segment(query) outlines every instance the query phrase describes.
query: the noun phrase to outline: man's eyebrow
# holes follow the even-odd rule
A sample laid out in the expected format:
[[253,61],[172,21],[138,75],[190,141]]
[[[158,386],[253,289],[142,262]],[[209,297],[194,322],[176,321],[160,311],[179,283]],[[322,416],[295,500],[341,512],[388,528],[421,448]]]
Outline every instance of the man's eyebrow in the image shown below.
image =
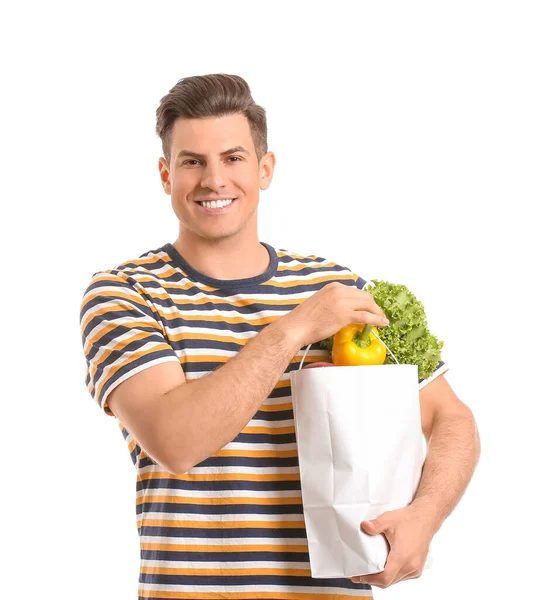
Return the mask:
[[[226,150],[220,153],[220,156],[224,156],[230,154],[241,152],[246,154],[246,155],[250,156],[250,153],[246,149],[241,146],[236,146],[236,147]],[[177,154],[177,158],[184,156],[190,156],[201,159],[205,158],[205,155],[197,153],[188,149],[184,149]]]

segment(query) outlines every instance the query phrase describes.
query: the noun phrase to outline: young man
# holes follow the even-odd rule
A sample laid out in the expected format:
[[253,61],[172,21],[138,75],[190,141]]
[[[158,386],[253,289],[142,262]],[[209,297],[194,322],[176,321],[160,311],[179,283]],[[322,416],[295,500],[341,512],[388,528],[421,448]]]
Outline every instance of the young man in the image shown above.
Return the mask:
[[142,547],[138,598],[255,598],[315,599],[372,597],[372,585],[383,587],[421,574],[431,539],[463,494],[479,457],[479,442],[472,413],[456,396],[442,374],[448,369],[442,360],[432,377],[420,383],[422,426],[429,445],[421,483],[414,502],[403,510],[387,512],[363,529],[371,535],[383,533],[392,547],[384,571],[356,582],[349,579],[311,579],[302,507],[289,377],[299,364],[305,347],[312,343],[306,362],[327,361],[329,353],[316,344],[351,322],[388,324],[371,294],[360,289],[368,282],[345,267],[315,255],[303,256],[259,241],[257,227],[258,192],[270,186],[275,164],[275,154],[268,152],[265,110],[253,102],[248,85],[238,76],[219,74],[180,79],[157,109],[157,131],[162,141],[164,157],[159,158],[160,178],[180,223],[178,239],[92,276],[81,305],[81,322],[89,391],[106,415],[116,416],[137,472],[137,523]]

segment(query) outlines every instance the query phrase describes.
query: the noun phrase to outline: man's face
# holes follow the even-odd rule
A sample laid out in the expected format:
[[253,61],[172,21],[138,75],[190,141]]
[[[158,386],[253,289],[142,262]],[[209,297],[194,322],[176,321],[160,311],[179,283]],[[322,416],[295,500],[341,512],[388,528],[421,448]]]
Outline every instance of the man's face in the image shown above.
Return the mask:
[[[229,116],[199,119],[177,119],[172,129],[170,166],[162,157],[159,162],[161,178],[165,192],[171,195],[172,207],[181,224],[181,228],[187,228],[191,233],[207,239],[214,240],[231,237],[247,228],[257,237],[257,211],[260,189],[266,189],[270,184],[275,161],[273,153],[269,152],[258,162],[247,118],[242,113]],[[232,204],[223,210],[209,212],[198,201],[234,197]]]

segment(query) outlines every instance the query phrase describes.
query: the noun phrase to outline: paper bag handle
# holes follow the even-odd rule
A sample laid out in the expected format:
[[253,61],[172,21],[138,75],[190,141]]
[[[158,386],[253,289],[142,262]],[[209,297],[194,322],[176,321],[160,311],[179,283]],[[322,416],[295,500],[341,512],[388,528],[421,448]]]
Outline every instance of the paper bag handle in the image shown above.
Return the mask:
[[[380,338],[372,329],[371,333],[380,341],[390,354],[397,364],[400,364],[390,349]],[[312,344],[309,344],[304,352],[298,371],[302,368],[305,358]],[[369,281],[363,286],[363,290],[367,288],[370,285],[374,287],[376,286],[373,282]]]

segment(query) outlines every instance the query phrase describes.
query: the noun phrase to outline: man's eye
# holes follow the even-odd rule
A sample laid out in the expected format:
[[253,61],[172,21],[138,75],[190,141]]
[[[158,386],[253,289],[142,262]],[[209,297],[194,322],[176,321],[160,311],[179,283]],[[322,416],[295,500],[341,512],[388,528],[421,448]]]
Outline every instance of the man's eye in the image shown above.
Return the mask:
[[[200,162],[196,159],[189,159],[191,160],[184,161],[183,165],[184,164],[187,164],[198,163]],[[233,156],[232,156],[227,158],[232,159],[237,159],[232,162],[242,161],[241,157]]]

